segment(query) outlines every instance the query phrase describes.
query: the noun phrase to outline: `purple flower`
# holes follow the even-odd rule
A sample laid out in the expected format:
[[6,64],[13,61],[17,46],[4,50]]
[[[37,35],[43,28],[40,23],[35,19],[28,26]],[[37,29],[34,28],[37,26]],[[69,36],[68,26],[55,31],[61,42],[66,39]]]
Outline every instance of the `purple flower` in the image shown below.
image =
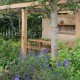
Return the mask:
[[30,80],[30,78],[26,78],[25,80]]
[[42,52],[48,53],[48,48],[47,48]]
[[34,67],[34,72],[36,72],[36,69]]
[[32,75],[30,75],[24,80],[32,80]]
[[32,56],[34,55],[34,52],[32,50],[28,49],[28,54]]
[[41,66],[42,68],[46,67],[44,65],[44,62]]
[[43,54],[43,50],[39,50],[41,51],[34,56],[36,59],[38,56]]
[[24,60],[28,59],[27,58],[27,56],[24,56]]
[[60,61],[59,60],[56,64],[56,66],[61,66],[62,65]]
[[39,50],[41,51],[37,54],[39,55],[42,55],[44,53],[43,50]]
[[21,59],[21,54],[19,54],[18,59],[19,62]]
[[19,80],[19,76],[17,76],[16,75],[15,80]]
[[63,64],[64,68],[65,67],[68,65],[69,61],[70,60],[66,59]]

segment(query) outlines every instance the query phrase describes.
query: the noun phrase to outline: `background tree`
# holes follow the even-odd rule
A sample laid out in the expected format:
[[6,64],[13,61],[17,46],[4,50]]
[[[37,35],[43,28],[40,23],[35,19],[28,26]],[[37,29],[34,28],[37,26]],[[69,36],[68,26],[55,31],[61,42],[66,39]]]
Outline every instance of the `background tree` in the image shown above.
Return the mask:
[[[50,16],[51,22],[51,55],[53,58],[57,56],[57,5],[59,0],[44,0],[40,0],[40,3],[43,4],[44,8],[49,16]],[[46,5],[46,2],[48,1],[49,5],[49,9]]]
[[[51,22],[51,55],[53,58],[57,56],[58,55],[57,50],[57,19],[58,11],[61,10],[75,10],[79,8],[79,4],[80,0],[63,0],[65,1],[63,4],[63,2],[59,4],[58,2],[60,1],[64,1],[62,0],[39,0],[42,5],[43,5],[45,10],[50,18]],[[46,4],[47,1],[49,4],[49,8]]]

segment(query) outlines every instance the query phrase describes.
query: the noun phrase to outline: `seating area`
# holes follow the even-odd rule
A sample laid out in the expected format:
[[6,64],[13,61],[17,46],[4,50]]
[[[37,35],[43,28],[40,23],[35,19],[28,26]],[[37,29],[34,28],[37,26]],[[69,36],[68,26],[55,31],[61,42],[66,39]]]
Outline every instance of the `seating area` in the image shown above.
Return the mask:
[[47,48],[48,48],[49,52],[51,49],[50,50],[51,41],[48,41],[40,39],[28,39],[27,49],[38,50],[43,50]]
[[[28,39],[28,42],[26,48],[32,50],[43,50],[47,48],[48,48],[49,51],[51,51],[51,41],[47,40],[37,39]],[[70,41],[69,40],[66,44],[67,44],[69,49],[70,48],[74,45],[74,42]]]

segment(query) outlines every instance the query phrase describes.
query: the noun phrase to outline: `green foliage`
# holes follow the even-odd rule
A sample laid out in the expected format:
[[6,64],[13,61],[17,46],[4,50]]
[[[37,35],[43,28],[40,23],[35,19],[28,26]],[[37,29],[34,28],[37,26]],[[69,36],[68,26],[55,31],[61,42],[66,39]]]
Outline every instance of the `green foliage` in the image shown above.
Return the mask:
[[[0,49],[0,75],[2,76],[1,80],[10,80],[15,79],[16,76],[18,76],[20,80],[27,80],[25,79],[30,80],[79,80],[80,78],[80,51],[79,53],[80,47],[80,39],[76,40],[75,43],[75,44],[72,49],[68,49],[67,45],[66,47],[66,42],[59,42],[58,45],[59,48],[58,53],[59,56],[57,58],[53,59],[50,55],[43,51],[42,51],[38,54],[34,56],[33,56],[29,54],[28,55],[24,57],[24,59],[20,57],[19,59],[18,54],[18,52],[20,44],[21,43],[16,43],[9,40],[10,41],[6,41],[2,39],[0,39],[0,46],[1,44]],[[2,75],[1,73],[3,70],[3,66],[6,65],[5,70],[8,69],[9,73],[7,71],[6,73]],[[14,48],[15,46],[15,50]]]
[[10,64],[14,64],[13,63],[15,64],[17,61],[18,51],[19,53],[20,42],[16,43],[17,42],[13,42],[10,40],[6,41],[2,39],[0,39],[0,65],[3,66],[4,66],[4,68]]
[[29,14],[28,17],[28,38],[41,38],[42,32],[42,26],[41,28],[42,24],[42,15],[40,14]]
[[[67,45],[66,42],[59,42],[58,45],[58,50],[59,48],[58,52],[59,58],[62,58],[63,60],[69,57],[69,50]],[[65,57],[65,55],[66,55],[66,56]]]
[[71,74],[71,80],[79,80],[80,76],[79,78],[80,74],[79,70],[80,72],[80,66],[79,68],[80,64],[79,61],[80,63],[80,39],[77,39],[75,42],[75,43],[72,49],[68,49],[68,48],[64,46],[67,44],[63,45],[63,48],[62,49],[58,51],[59,55],[59,60],[60,58],[63,62],[65,58],[68,58],[70,62],[71,67],[69,71],[70,73],[68,74]]
[[[3,35],[4,39],[13,39],[14,40],[15,39],[17,35],[15,37],[15,32],[20,34],[21,35],[19,32],[22,30],[19,31],[19,26],[20,26],[21,29],[21,25],[19,25],[19,19],[19,15],[17,12],[15,16],[15,13],[11,13],[9,14],[3,14],[1,18],[0,19],[1,20],[0,23],[0,28],[2,32],[0,33],[2,37],[2,35]],[[29,14],[28,17],[28,38],[41,38],[42,32],[42,26],[41,28],[42,24],[41,26],[42,20],[42,15],[40,14]],[[6,37],[6,30],[7,32],[8,35]],[[13,30],[13,34],[12,32]],[[5,33],[4,34],[4,35],[2,34]],[[14,17],[13,18],[13,16],[14,16]],[[10,31],[9,32],[9,30],[10,30]],[[19,37],[20,39],[20,36]]]

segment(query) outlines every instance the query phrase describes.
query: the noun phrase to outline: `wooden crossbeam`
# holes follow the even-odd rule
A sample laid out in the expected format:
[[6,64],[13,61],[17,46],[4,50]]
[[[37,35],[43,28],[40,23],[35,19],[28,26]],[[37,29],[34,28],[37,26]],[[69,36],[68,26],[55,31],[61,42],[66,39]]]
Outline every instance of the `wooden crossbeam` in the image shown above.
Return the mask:
[[0,10],[11,8],[13,9],[14,8],[23,8],[32,6],[37,5],[39,4],[37,0],[36,2],[32,2],[20,3],[16,4],[6,5],[0,6]]
[[27,49],[38,50],[45,50],[47,48],[42,47],[30,46],[26,46]]
[[[0,10],[2,10],[10,8],[14,9],[15,8],[23,8],[32,6],[36,6],[39,7],[40,6],[41,9],[42,7],[40,4],[39,6],[39,2],[37,1],[33,2],[28,2],[15,4],[7,5],[0,6]],[[59,3],[59,4],[62,3],[66,3],[68,1],[66,0],[60,0]],[[48,5],[48,2],[45,4]]]

